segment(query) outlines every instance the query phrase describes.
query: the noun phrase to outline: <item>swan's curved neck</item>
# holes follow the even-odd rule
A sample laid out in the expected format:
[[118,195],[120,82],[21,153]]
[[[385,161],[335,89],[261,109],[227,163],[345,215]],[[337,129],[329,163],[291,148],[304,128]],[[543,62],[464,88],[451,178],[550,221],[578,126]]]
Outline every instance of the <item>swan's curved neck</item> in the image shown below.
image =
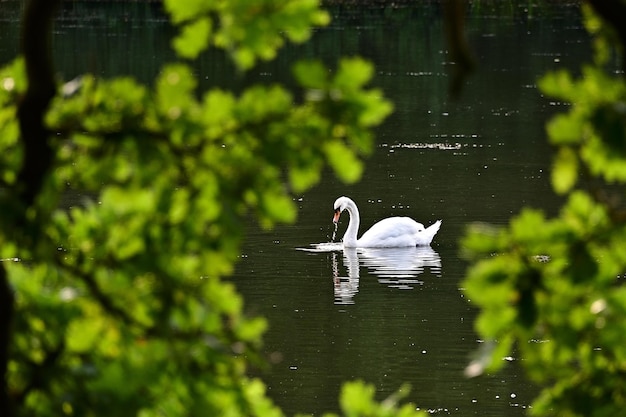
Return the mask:
[[357,235],[359,227],[360,221],[360,217],[358,209],[355,203],[350,200],[346,207],[346,211],[348,211],[350,218],[348,227],[344,235],[343,242],[344,246],[349,247],[357,247]]

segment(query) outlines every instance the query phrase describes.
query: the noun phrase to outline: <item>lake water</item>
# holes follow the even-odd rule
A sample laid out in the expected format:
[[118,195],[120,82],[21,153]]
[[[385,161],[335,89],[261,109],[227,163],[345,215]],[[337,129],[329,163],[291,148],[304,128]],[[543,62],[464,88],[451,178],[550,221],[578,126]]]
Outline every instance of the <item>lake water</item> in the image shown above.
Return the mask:
[[[376,82],[395,103],[396,112],[378,131],[378,145],[361,182],[348,186],[326,175],[321,185],[298,198],[300,213],[298,223],[269,232],[251,229],[235,278],[251,312],[268,317],[271,325],[265,341],[267,355],[276,362],[262,374],[274,399],[288,412],[304,411],[318,413],[336,409],[337,393],[342,381],[358,378],[373,383],[382,399],[407,382],[413,387],[409,399],[435,415],[523,416],[538,390],[524,379],[515,357],[502,359],[510,362],[498,375],[467,379],[462,371],[481,342],[473,331],[474,310],[460,289],[467,265],[460,259],[458,242],[468,222],[481,221],[503,224],[526,204],[554,214],[559,202],[549,187],[550,148],[544,135],[544,123],[561,105],[542,97],[536,87],[537,78],[548,70],[563,67],[572,68],[589,57],[588,40],[577,15],[568,9],[550,17],[527,19],[523,15],[471,17],[468,22],[469,39],[479,64],[458,102],[448,99],[447,55],[438,8],[424,6],[407,9],[357,11],[349,8],[336,13],[335,25],[320,31],[305,53],[326,56],[361,54],[373,60],[378,68]],[[396,215],[410,216],[427,225],[440,218],[444,222],[430,250],[381,250],[377,253],[349,252],[306,252],[295,249],[330,240],[333,232],[332,217],[333,201],[342,194],[352,197],[360,207],[362,231],[381,218]],[[344,213],[337,233],[342,236],[349,218]],[[278,70],[272,68],[264,73],[270,77]]]
[[[318,187],[296,198],[300,210],[297,223],[265,232],[251,224],[234,279],[244,296],[248,313],[266,316],[271,324],[263,347],[271,366],[254,372],[266,381],[270,395],[287,413],[335,411],[341,382],[358,378],[374,384],[381,400],[407,382],[413,387],[407,399],[436,415],[523,416],[537,390],[522,377],[516,356],[502,359],[510,363],[497,375],[466,379],[462,372],[481,342],[472,329],[476,311],[463,295],[461,284],[467,266],[459,256],[459,241],[467,224],[480,220],[503,225],[526,204],[554,214],[559,202],[549,186],[550,149],[545,140],[544,125],[549,116],[564,106],[541,96],[536,87],[537,78],[551,68],[575,68],[590,57],[588,40],[575,9],[565,6],[539,10],[499,10],[499,14],[469,12],[467,31],[478,65],[457,102],[447,97],[449,60],[444,40],[441,12],[437,4],[426,2],[412,7],[365,8],[347,7],[333,9],[334,21],[330,27],[318,30],[309,45],[287,48],[274,63],[265,64],[245,76],[233,76],[232,66],[213,53],[200,61],[196,69],[206,86],[224,83],[236,89],[249,82],[282,82],[289,74],[288,63],[299,57],[318,57],[331,64],[341,55],[363,55],[378,67],[375,82],[395,104],[396,112],[377,131],[377,147],[359,184],[344,185],[327,173]],[[55,51],[58,71],[67,79],[86,71],[106,76],[129,73],[149,83],[162,63],[174,58],[168,44],[172,32],[155,6],[134,3],[104,5],[70,2],[56,26]],[[430,248],[358,251],[305,251],[312,244],[331,241],[333,201],[342,194],[352,197],[359,206],[363,231],[380,218],[397,215],[410,216],[427,225],[441,218],[444,223]],[[5,63],[16,49],[15,9],[5,8],[0,13],[0,63]],[[339,237],[346,229],[348,216],[344,214],[339,225]]]

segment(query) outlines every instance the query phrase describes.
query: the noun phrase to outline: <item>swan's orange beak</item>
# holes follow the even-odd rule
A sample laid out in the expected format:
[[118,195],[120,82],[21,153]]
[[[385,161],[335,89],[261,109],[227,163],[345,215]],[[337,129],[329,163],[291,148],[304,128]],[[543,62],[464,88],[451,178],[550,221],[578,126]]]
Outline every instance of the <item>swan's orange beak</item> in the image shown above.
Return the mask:
[[340,217],[341,212],[340,209],[335,209],[335,210],[333,218],[333,223],[336,224],[337,224]]

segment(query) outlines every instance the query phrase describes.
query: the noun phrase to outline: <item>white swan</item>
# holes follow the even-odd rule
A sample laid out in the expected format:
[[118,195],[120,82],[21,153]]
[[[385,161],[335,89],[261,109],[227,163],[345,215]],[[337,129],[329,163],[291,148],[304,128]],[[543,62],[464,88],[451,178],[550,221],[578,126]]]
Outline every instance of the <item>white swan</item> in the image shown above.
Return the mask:
[[421,224],[408,217],[392,217],[383,219],[375,224],[358,239],[357,236],[360,220],[359,211],[354,201],[347,197],[343,196],[337,199],[334,204],[334,212],[333,223],[337,224],[341,213],[346,209],[350,216],[349,224],[343,239],[343,246],[349,248],[356,247],[360,248],[373,247],[399,247],[422,246],[430,245],[433,238],[440,228],[441,220],[437,220],[434,224],[426,228]]

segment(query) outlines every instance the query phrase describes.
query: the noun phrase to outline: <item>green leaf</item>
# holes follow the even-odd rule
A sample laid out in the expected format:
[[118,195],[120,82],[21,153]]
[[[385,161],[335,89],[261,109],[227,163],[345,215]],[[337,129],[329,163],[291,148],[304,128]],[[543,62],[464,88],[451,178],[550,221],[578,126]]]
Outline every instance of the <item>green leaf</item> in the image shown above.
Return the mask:
[[373,73],[373,66],[368,62],[361,58],[343,58],[340,62],[337,74],[333,80],[333,86],[341,90],[352,91],[362,87],[371,80]]
[[543,212],[535,209],[527,208],[523,208],[521,213],[513,218],[510,223],[510,230],[513,238],[516,243],[522,243],[526,246],[532,248],[545,237],[550,231],[550,227]]
[[382,93],[378,90],[370,90],[362,95],[361,103],[365,106],[359,118],[359,124],[365,127],[378,126],[393,110],[393,104],[387,100],[385,100]]
[[232,55],[234,60],[238,68],[243,70],[247,70],[253,67],[256,62],[256,58],[253,50],[249,48],[241,46],[233,51]]
[[301,192],[309,188],[319,182],[321,175],[321,170],[320,168],[321,164],[316,164],[313,166],[310,164],[303,166],[292,166],[289,170],[289,181],[295,193]]
[[480,223],[476,222],[468,225],[464,236],[461,242],[464,257],[471,259],[478,258],[505,250],[509,242],[509,237],[507,232],[501,227],[486,223]]
[[[603,205],[596,202],[588,193],[578,190],[571,193],[561,213],[561,218],[568,223],[569,227],[581,237],[585,236],[603,229],[607,227],[609,219],[607,213],[607,208]],[[570,242],[570,244],[575,244],[575,242]]]
[[576,144],[581,142],[583,137],[583,123],[580,117],[572,112],[564,114],[559,114],[553,117],[547,124],[547,131],[551,142],[556,145],[563,145]]
[[183,1],[177,0],[164,0],[164,4],[166,11],[172,16],[172,23],[177,24],[194,19],[208,11],[211,4],[211,2],[204,0],[187,0]]
[[218,89],[214,89],[206,93],[203,100],[203,107],[202,111],[207,131],[211,137],[220,135],[226,130],[233,128],[237,123],[234,113],[236,102],[234,95],[230,92],[223,91]]
[[560,194],[566,193],[572,189],[577,182],[578,174],[578,158],[575,152],[570,148],[561,148],[557,154],[553,164],[552,175],[551,173],[552,184],[556,192]]
[[319,61],[298,61],[293,67],[293,72],[296,79],[303,87],[311,89],[324,89],[327,87],[328,79],[328,71],[324,65]]
[[343,181],[347,183],[353,183],[360,179],[363,169],[363,164],[356,156],[353,151],[340,141],[336,140],[324,144],[324,150],[330,165],[338,177]]
[[176,120],[182,117],[186,111],[190,109],[196,102],[192,94],[197,85],[197,82],[191,70],[188,66],[181,64],[171,64],[164,67],[156,81],[157,104],[157,108],[163,116],[171,120]]
[[[262,196],[262,207],[267,214],[270,220],[274,222],[291,223],[295,221],[297,214],[295,204],[289,196],[275,191],[271,191],[267,190]],[[267,226],[271,225],[271,223],[265,225]]]
[[342,388],[340,399],[341,408],[345,414],[349,416],[368,415],[372,413],[372,409],[374,406],[374,399],[375,389],[373,385],[363,383],[359,381],[346,383]]
[[171,223],[178,224],[185,220],[189,213],[189,190],[185,188],[180,188],[173,191],[171,197],[172,199],[169,212],[169,216]]
[[576,87],[571,75],[568,71],[564,70],[551,72],[543,76],[538,82],[539,89],[544,93],[550,96],[568,99],[575,95],[575,89]]
[[248,342],[255,342],[259,340],[267,328],[267,322],[264,318],[256,317],[258,318],[242,320],[236,327],[235,331],[236,330],[238,338],[243,341]]
[[184,58],[194,59],[204,50],[208,47],[211,34],[211,22],[209,18],[202,18],[184,26],[181,33],[172,41],[172,45],[178,55]]
[[[23,58],[21,57],[15,59],[10,63],[0,69],[0,90],[6,93],[22,93],[26,90],[27,86],[25,63]],[[4,104],[1,101],[0,104]]]
[[617,182],[622,183],[626,182],[626,158],[622,149],[615,151],[615,145],[617,141],[611,143],[611,139],[607,137],[601,137],[597,135],[592,135],[583,146],[580,151],[581,160],[586,164],[589,170],[593,175],[601,178],[610,183]]
[[67,330],[66,338],[67,348],[71,351],[79,353],[87,353],[95,348],[100,343],[103,336],[106,324],[102,316],[99,317],[85,318],[73,321],[71,323]]

